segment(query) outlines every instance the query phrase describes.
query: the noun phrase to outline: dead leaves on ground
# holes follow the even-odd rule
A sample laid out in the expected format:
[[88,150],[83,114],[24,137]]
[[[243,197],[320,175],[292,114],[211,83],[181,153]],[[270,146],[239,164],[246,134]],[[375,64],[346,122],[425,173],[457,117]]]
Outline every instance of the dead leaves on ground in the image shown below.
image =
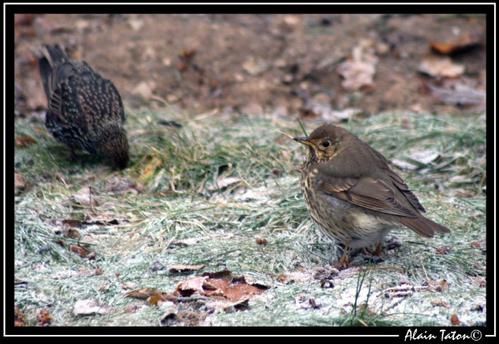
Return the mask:
[[52,322],[53,318],[49,311],[46,309],[41,309],[37,314],[37,321],[38,325],[44,327],[49,326]]
[[16,327],[22,327],[26,326],[26,321],[24,312],[17,306],[15,306],[15,310],[14,325]]
[[441,41],[431,42],[430,46],[432,50],[438,53],[446,55],[450,55],[470,50],[477,47],[481,46],[481,35],[477,33],[470,33],[468,32],[463,34],[456,38],[449,40],[445,41]]
[[420,65],[418,69],[420,72],[435,78],[455,78],[462,75],[465,71],[464,65],[453,63],[451,59],[447,57],[430,57],[423,60]]
[[16,147],[21,148],[25,148],[30,146],[31,145],[36,143],[37,141],[33,138],[31,136],[25,135],[21,135],[16,137],[15,142]]
[[370,88],[373,87],[373,79],[376,72],[376,66],[378,62],[378,59],[375,54],[374,42],[371,40],[361,40],[359,44],[353,48],[351,57],[347,60],[338,66],[337,71],[343,78],[342,84],[343,88],[349,91],[355,91],[366,87]]
[[[264,292],[269,287],[256,283],[248,283],[244,277],[234,277],[231,272],[227,270],[205,273],[201,276],[197,276],[186,279],[178,284],[174,291],[170,293],[164,292],[156,288],[143,288],[130,291],[126,293],[126,297],[146,300],[149,305],[169,308],[162,317],[160,321],[163,326],[170,326],[180,322],[186,322],[181,316],[190,312],[196,322],[206,317],[206,309],[213,311],[222,311],[229,312],[247,309],[249,306],[249,299]],[[188,271],[200,270],[204,265],[177,265],[169,268],[175,267],[174,271],[183,271],[187,268]],[[196,312],[186,311],[179,311],[175,305],[183,304],[181,307],[189,303]],[[195,310],[204,304],[203,311]]]

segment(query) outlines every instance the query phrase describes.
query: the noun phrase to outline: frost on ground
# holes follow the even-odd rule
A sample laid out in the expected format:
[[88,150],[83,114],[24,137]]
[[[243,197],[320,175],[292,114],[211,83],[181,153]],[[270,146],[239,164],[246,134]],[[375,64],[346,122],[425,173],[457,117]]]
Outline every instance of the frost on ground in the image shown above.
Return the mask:
[[[49,326],[281,326],[304,326],[483,325],[485,321],[485,122],[483,116],[473,116],[473,120],[417,115],[385,114],[342,124],[382,151],[390,160],[403,161],[401,174],[428,210],[429,217],[451,228],[452,234],[428,240],[402,228],[394,233],[402,243],[402,247],[386,252],[385,260],[377,265],[359,261],[347,270],[338,271],[330,264],[336,253],[331,241],[321,236],[308,216],[300,189],[296,168],[303,159],[304,151],[281,133],[300,134],[299,125],[287,119],[234,117],[229,119],[215,119],[202,116],[191,119],[168,113],[151,113],[144,110],[130,113],[128,125],[133,165],[123,172],[114,172],[90,158],[79,164],[69,164],[65,149],[48,136],[41,122],[20,120],[16,124],[16,136],[32,137],[31,143],[16,149],[16,172],[23,182],[16,195],[16,282],[15,299],[23,324]],[[182,128],[162,127],[156,124],[166,118],[182,122]],[[317,124],[307,123],[308,132]]]

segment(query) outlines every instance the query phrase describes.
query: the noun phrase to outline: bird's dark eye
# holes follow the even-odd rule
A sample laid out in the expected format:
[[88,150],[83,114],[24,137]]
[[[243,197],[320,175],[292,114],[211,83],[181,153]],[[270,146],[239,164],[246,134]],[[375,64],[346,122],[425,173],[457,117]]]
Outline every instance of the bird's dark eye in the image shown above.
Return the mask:
[[323,141],[321,144],[322,147],[326,148],[330,146],[330,142],[328,139],[327,141]]

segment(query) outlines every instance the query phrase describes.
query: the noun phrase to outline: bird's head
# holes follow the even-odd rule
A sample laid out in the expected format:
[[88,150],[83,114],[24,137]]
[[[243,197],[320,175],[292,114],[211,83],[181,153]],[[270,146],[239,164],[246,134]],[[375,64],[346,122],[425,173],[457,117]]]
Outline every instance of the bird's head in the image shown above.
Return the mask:
[[103,133],[102,138],[98,148],[99,154],[110,160],[115,168],[122,169],[126,168],[128,164],[129,160],[129,147],[125,129],[118,126],[112,126],[102,131]]
[[309,136],[303,137],[293,137],[294,140],[309,147],[309,158],[315,161],[319,161],[319,162],[331,160],[338,152],[342,145],[342,139],[347,134],[346,130],[331,124],[324,124],[314,130]]

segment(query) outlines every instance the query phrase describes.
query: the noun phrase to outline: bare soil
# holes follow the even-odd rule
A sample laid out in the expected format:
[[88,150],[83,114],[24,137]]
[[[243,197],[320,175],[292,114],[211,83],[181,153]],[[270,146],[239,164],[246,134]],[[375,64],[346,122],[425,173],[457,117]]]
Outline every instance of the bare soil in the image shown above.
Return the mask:
[[[319,102],[337,110],[355,107],[370,115],[390,109],[417,112],[464,114],[483,110],[483,103],[469,105],[448,101],[432,94],[429,84],[452,91],[459,84],[483,92],[485,81],[485,18],[481,16],[436,15],[326,14],[302,15],[231,15],[227,14],[193,15],[90,15],[47,14],[43,15],[17,15],[16,20],[16,97],[18,114],[46,107],[36,61],[36,51],[43,43],[62,43],[73,57],[83,59],[116,84],[127,104],[132,107],[174,104],[195,113],[216,110],[224,113],[237,111],[256,114],[272,111],[285,115],[311,115],[311,104]],[[451,57],[452,62],[464,66],[464,73],[452,78],[430,77],[418,73],[418,68],[424,58],[439,56],[429,48],[432,43],[462,41],[463,37],[473,37],[474,47]],[[338,66],[351,56],[355,46],[366,43],[371,46],[377,59],[373,84],[355,91],[343,88]]]

